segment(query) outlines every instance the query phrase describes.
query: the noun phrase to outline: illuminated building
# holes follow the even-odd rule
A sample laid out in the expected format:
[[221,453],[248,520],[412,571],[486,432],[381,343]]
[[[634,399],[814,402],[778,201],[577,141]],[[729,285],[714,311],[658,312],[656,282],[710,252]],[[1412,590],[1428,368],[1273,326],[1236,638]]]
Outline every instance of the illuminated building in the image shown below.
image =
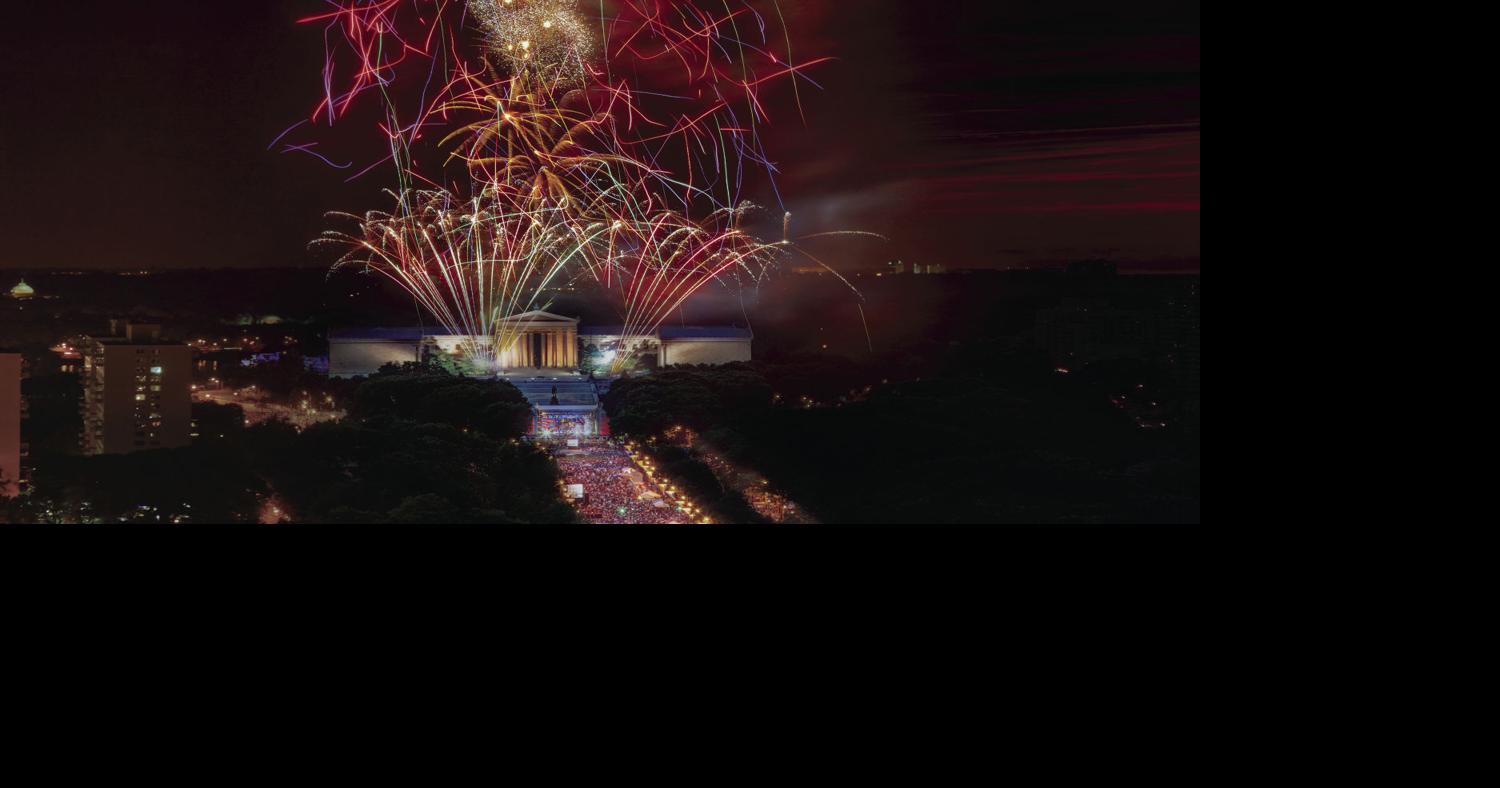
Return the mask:
[[[490,345],[494,340],[454,335],[434,327],[414,328],[371,328],[335,330],[330,333],[329,374],[333,377],[371,376],[386,364],[416,363],[423,360],[423,347],[452,355],[460,354],[476,343]],[[578,352],[579,320],[537,311],[510,318],[501,333],[510,340],[509,346],[497,354],[501,368],[546,371],[577,371],[579,363]]]
[[63,342],[49,349],[56,355],[58,362],[58,373],[76,375],[81,374],[82,368],[82,354],[67,342]]
[[510,346],[499,353],[499,365],[504,368],[577,370],[578,366],[578,320],[540,311],[533,311],[501,321],[500,335],[515,337]]
[[18,300],[27,300],[36,297],[36,291],[30,286],[23,280],[9,291],[9,297]]
[[[543,378],[579,373],[582,360],[580,348],[601,353],[658,355],[661,365],[718,365],[752,360],[753,333],[746,329],[727,327],[662,327],[651,335],[624,337],[622,327],[585,327],[579,320],[543,312],[532,312],[509,319],[510,326],[499,333],[510,338],[510,346],[499,353],[500,372],[508,377],[531,374]],[[330,376],[344,378],[373,375],[387,364],[417,363],[424,359],[424,348],[456,356],[464,353],[464,349],[490,340],[448,334],[439,328],[374,328],[334,330],[330,335]]]
[[[599,435],[604,429],[598,385],[590,378],[595,374],[603,375],[619,356],[656,357],[658,365],[719,365],[752,360],[753,332],[733,327],[663,327],[646,336],[625,336],[623,327],[581,327],[578,320],[539,311],[511,318],[509,329],[499,333],[511,338],[509,347],[497,354],[501,366],[492,373],[514,384],[533,407],[533,432],[544,437],[586,437]],[[468,348],[492,340],[447,334],[437,328],[411,328],[338,329],[330,333],[330,376],[344,378],[375,375],[382,367],[442,358],[461,358]],[[586,353],[596,368],[581,370]]]
[[657,366],[686,365],[708,365],[713,366],[752,361],[753,331],[727,326],[662,326],[654,334],[625,337],[621,326],[582,327],[578,333],[585,349],[591,353],[600,353],[604,363],[612,362],[615,355],[657,356]]
[[750,330],[732,327],[674,327],[664,326],[658,330],[662,352],[660,362],[663,366],[688,365],[721,365],[752,360],[753,334]]
[[191,348],[160,340],[160,326],[112,321],[111,336],[86,338],[80,347],[83,357],[82,452],[89,455],[130,453],[137,451],[185,447],[190,443],[191,421]]
[[598,390],[593,382],[576,377],[555,378],[514,378],[509,381],[517,387],[533,409],[533,433],[548,438],[577,438],[599,436],[602,421]]
[[23,360],[21,355],[13,353],[0,353],[0,497],[10,497],[18,494],[25,479],[23,463],[26,455],[26,446],[22,443],[21,424],[25,409],[21,386],[23,374]]

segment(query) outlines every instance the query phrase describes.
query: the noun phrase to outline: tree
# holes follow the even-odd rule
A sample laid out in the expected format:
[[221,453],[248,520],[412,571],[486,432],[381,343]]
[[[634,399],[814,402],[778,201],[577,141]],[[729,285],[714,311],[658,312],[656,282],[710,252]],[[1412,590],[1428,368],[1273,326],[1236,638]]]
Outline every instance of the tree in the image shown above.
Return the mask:
[[245,437],[257,459],[255,463],[300,522],[457,522],[480,523],[573,522],[575,511],[560,499],[558,470],[546,453],[520,440],[531,412],[520,392],[507,382],[464,379],[418,365],[388,368],[361,384],[350,397],[350,415],[345,421],[314,426],[299,434],[277,424],[249,430]]
[[130,522],[134,521],[212,523],[254,522],[258,517],[260,502],[267,490],[244,453],[225,441],[179,449],[85,457],[53,456],[39,459],[35,487],[36,497],[72,521]]
[[243,407],[233,404],[221,405],[209,402],[196,402],[191,405],[192,418],[197,425],[200,440],[219,440],[226,439],[243,431],[245,427],[245,416]]
[[[1198,451],[1186,437],[1143,432],[1084,376],[1061,376],[1042,356],[1004,351],[1000,345],[977,343],[946,348],[939,366],[894,384],[859,383],[871,370],[839,360],[820,365],[804,359],[713,368],[669,368],[647,379],[620,380],[604,400],[616,432],[646,440],[677,424],[695,428],[724,456],[765,476],[773,486],[825,522],[1033,522],[1197,521],[1198,517]],[[665,473],[685,485],[704,506],[730,511],[736,504],[692,462],[666,453],[660,459]],[[807,408],[793,395],[801,391],[821,406]],[[784,397],[778,406],[765,393],[772,385]],[[857,386],[859,397],[845,396]]]
[[759,374],[742,364],[716,368],[703,367],[697,368],[677,367],[659,371],[648,377],[622,379],[613,385],[604,402],[610,414],[612,428],[621,434],[647,438],[678,425],[701,430],[736,420],[744,413],[769,406],[772,399],[771,388]]

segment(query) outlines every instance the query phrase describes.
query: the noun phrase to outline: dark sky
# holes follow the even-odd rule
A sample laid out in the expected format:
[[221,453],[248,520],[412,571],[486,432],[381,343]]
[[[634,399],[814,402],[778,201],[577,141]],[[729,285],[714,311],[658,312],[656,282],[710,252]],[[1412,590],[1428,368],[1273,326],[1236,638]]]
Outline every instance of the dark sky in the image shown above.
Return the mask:
[[[796,33],[799,58],[827,54],[839,59],[813,72],[825,90],[804,90],[805,126],[783,87],[768,94],[775,127],[770,143],[797,234],[850,228],[885,233],[892,243],[824,242],[815,251],[843,267],[872,266],[892,258],[962,267],[1001,267],[1110,256],[1138,270],[1197,269],[1200,246],[1200,28],[1198,2],[1169,0],[781,0]],[[269,152],[271,141],[316,104],[320,92],[321,31],[293,20],[326,7],[320,0],[76,0],[10,4],[0,27],[0,268],[315,266],[305,244],[326,226],[325,211],[375,208],[388,178],[382,169],[353,184],[310,157]]]

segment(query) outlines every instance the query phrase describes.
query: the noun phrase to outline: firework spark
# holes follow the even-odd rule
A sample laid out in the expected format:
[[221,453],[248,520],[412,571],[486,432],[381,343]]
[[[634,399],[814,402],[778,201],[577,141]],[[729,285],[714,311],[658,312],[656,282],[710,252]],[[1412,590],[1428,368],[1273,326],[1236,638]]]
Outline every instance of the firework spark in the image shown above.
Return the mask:
[[546,82],[556,82],[576,87],[584,84],[588,75],[587,64],[592,61],[595,51],[595,31],[577,12],[577,3],[569,0],[469,0],[468,5],[486,34],[491,51],[505,60],[514,75],[533,73]]
[[523,208],[506,190],[487,190],[465,201],[444,190],[422,190],[391,195],[398,206],[393,212],[374,211],[361,216],[331,214],[358,225],[357,232],[326,231],[316,244],[336,246],[346,251],[334,268],[354,266],[386,277],[405,291],[453,335],[461,337],[468,355],[481,368],[492,369],[502,365],[503,357],[517,339],[504,318],[546,307],[545,292],[585,263],[590,238],[575,226]]
[[[784,216],[782,241],[765,243],[741,229],[754,206],[741,196],[748,164],[775,177],[759,131],[771,118],[759,93],[772,82],[805,80],[804,71],[821,60],[794,66],[789,52],[777,53],[773,25],[747,1],[702,4],[685,0],[618,0],[592,17],[571,0],[342,0],[337,11],[303,20],[325,22],[357,56],[353,67],[340,68],[331,47],[324,75],[325,98],[313,115],[335,123],[363,94],[379,94],[385,103],[380,132],[389,142],[399,181],[394,210],[350,217],[358,231],[326,233],[319,242],[344,249],[336,268],[355,266],[388,277],[467,345],[467,354],[486,367],[503,366],[516,339],[513,316],[547,307],[548,288],[593,284],[614,296],[628,335],[650,335],[689,299],[709,286],[752,287],[788,255],[802,253],[790,237],[790,213]],[[464,177],[445,188],[449,175],[426,173],[416,157],[417,141],[437,127],[446,163],[461,162]],[[418,105],[403,97],[401,74],[420,63],[427,73]],[[472,23],[486,39],[478,62],[467,56],[463,32]],[[335,74],[353,71],[352,81],[337,91]],[[310,152],[313,145],[286,143],[286,150]]]

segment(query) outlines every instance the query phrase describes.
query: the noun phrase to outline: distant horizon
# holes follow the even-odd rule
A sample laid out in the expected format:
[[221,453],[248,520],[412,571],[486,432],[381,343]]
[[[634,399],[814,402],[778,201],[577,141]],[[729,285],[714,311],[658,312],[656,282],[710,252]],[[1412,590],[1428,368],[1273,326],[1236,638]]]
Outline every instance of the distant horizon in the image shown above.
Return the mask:
[[[1106,256],[1080,256],[1075,258],[1055,258],[1001,266],[988,266],[906,261],[918,265],[942,265],[950,272],[997,272],[1059,269],[1078,262],[1102,261],[1118,265],[1120,275],[1151,275],[1170,274],[1201,275],[1201,260],[1194,258],[1167,258],[1145,259],[1117,258]],[[102,266],[61,267],[16,267],[0,264],[0,275],[69,275],[99,273],[123,274],[127,273],[156,274],[176,274],[206,272],[294,271],[311,270],[329,271],[330,267],[309,265],[269,265],[252,265],[177,267]],[[884,271],[880,263],[865,267],[834,267],[840,274],[880,273]],[[784,268],[780,275],[795,275],[793,271]]]
[[[1177,270],[1201,255],[1201,16],[1197,0],[1149,0],[1128,4],[1089,0],[959,4],[942,12],[901,0],[778,0],[796,59],[811,62],[803,81],[768,84],[758,99],[764,122],[756,124],[778,178],[744,172],[742,198],[764,209],[751,221],[761,237],[779,238],[789,212],[794,238],[834,233],[811,251],[838,271],[858,271],[888,259],[953,267],[1009,269],[1062,258],[1117,258],[1123,268]],[[0,212],[10,218],[3,268],[87,270],[217,268],[317,267],[306,246],[331,227],[329,211],[356,214],[387,206],[391,171],[362,169],[390,152],[363,133],[384,119],[373,101],[355,107],[331,129],[321,124],[302,142],[276,145],[325,98],[326,31],[297,21],[328,9],[320,0],[238,4],[172,0],[122,4],[86,0],[81,4],[18,3],[6,23],[24,32],[0,52],[16,78],[0,81],[0,103],[19,110],[0,115],[8,188],[0,192]],[[878,233],[879,242],[838,236],[844,231]],[[455,173],[436,169],[427,175],[445,183]],[[107,117],[109,134],[88,133]]]

